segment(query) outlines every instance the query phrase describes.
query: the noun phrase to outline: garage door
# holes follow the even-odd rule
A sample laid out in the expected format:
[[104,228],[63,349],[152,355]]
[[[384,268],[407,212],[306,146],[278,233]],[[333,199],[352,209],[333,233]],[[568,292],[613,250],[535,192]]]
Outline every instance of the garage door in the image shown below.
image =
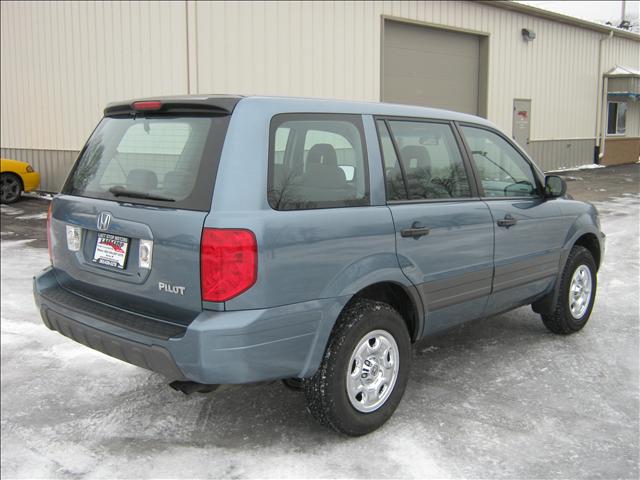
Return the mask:
[[479,102],[480,37],[475,35],[386,20],[385,19],[384,31],[382,90],[382,101],[435,107],[479,115]]

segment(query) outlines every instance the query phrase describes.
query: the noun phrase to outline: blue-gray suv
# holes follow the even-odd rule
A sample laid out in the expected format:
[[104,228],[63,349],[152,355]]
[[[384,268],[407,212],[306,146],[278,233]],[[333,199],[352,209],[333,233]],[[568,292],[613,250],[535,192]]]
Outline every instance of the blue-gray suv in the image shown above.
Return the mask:
[[531,304],[551,332],[565,335],[582,329],[590,316],[596,292],[596,276],[605,248],[595,207],[569,198],[562,178],[543,175],[523,151],[490,122],[474,116],[426,108],[385,104],[287,98],[216,96],[182,96],[112,103],[79,155],[60,194],[51,203],[48,225],[51,265],[34,279],[34,296],[46,326],[98,351],[167,376],[173,387],[186,393],[213,390],[217,385],[283,379],[287,385],[304,391],[310,413],[320,422],[349,436],[363,435],[381,426],[398,407],[409,376],[412,342],[457,324]]

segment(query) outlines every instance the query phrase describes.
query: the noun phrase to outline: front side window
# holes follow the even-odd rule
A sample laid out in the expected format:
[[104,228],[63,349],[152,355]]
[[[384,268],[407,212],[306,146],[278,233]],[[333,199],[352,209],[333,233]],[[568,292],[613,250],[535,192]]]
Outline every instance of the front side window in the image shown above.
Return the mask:
[[268,199],[272,208],[279,210],[291,210],[369,205],[368,173],[361,117],[353,115],[305,114],[286,114],[277,116],[272,119],[269,160],[269,186]]
[[[379,123],[386,175],[388,200],[409,199],[409,200],[465,198],[471,196],[470,186],[463,160],[452,130],[448,124],[417,121],[402,121],[390,120],[388,124],[395,141],[394,150],[384,146],[391,142],[385,139],[386,131]],[[407,197],[400,198],[406,192]],[[401,182],[404,175],[404,186]]]
[[538,195],[538,189],[531,166],[523,156],[512,146],[500,136],[488,130],[473,127],[463,126],[462,131],[468,145],[473,155],[473,159],[481,181],[485,197],[533,197]]
[[626,120],[627,106],[626,102],[608,102],[608,114],[607,135],[624,135],[626,132]]

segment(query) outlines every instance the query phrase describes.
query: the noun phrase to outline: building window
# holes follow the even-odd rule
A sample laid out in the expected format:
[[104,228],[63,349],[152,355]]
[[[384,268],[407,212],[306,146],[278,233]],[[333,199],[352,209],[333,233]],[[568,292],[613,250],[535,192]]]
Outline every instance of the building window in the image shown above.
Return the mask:
[[607,135],[624,135],[626,132],[626,120],[627,106],[626,102],[608,102],[608,114]]

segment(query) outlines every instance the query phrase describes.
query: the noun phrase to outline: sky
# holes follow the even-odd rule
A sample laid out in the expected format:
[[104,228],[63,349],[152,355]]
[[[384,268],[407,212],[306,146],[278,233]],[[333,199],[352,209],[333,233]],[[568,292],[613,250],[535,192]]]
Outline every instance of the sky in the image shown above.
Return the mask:
[[[609,21],[614,25],[618,25],[621,19],[622,1],[518,1],[521,3],[555,12],[601,23]],[[635,19],[636,23],[639,16],[640,5],[640,1],[636,0],[626,1],[626,13],[625,18],[631,21]]]

